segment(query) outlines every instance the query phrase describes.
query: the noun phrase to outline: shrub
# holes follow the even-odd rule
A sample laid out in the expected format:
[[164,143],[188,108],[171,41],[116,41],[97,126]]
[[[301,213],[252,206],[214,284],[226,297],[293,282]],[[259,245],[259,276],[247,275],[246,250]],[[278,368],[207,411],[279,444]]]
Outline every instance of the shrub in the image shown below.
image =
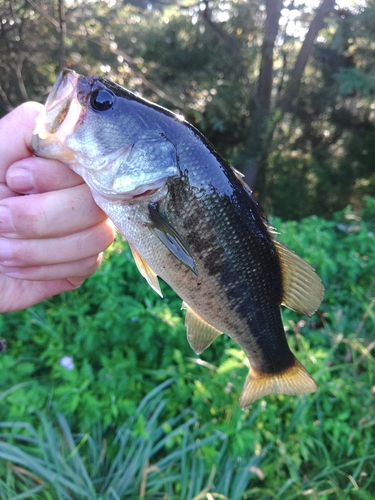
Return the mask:
[[[194,355],[186,340],[180,301],[170,289],[162,284],[164,299],[158,297],[138,273],[126,243],[119,239],[109,251],[101,269],[78,290],[52,299],[27,310],[0,316],[0,335],[8,339],[8,351],[0,357],[0,421],[28,423],[38,435],[60,415],[69,420],[70,433],[93,438],[94,429],[100,427],[102,438],[113,444],[124,421],[136,430],[141,423],[132,419],[142,399],[159,384],[171,379],[176,381],[163,390],[163,422],[165,431],[173,420],[183,416],[180,426],[188,422],[190,409],[195,411],[195,427],[201,439],[225,436],[225,459],[235,467],[259,456],[259,462],[246,491],[250,498],[300,498],[301,492],[312,491],[311,495],[340,498],[340,492],[350,492],[351,498],[366,498],[365,493],[374,489],[374,458],[371,448],[375,422],[371,415],[375,409],[373,380],[375,371],[373,333],[375,326],[375,199],[369,199],[361,215],[347,209],[328,221],[314,217],[297,222],[271,221],[281,233],[279,239],[315,266],[326,287],[325,300],[316,315],[309,319],[288,310],[282,310],[289,343],[299,359],[318,382],[321,392],[303,397],[270,396],[253,404],[251,409],[244,412],[238,408],[238,398],[247,372],[243,354],[229,338],[223,335],[200,357]],[[221,453],[221,441],[215,438],[204,447],[205,481]],[[182,491],[181,478],[171,488],[176,496]],[[227,496],[229,490],[222,486],[214,491]],[[114,457],[117,449],[108,443],[109,456]]]

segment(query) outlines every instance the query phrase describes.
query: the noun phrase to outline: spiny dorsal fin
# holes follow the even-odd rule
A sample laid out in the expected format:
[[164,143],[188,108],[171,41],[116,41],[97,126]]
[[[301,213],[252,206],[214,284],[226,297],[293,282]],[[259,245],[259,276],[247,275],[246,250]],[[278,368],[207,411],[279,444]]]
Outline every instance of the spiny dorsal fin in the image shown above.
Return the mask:
[[196,354],[201,354],[222,332],[212,326],[205,321],[183,301],[181,309],[186,309],[185,325],[187,330],[187,338],[191,347]]
[[270,394],[280,394],[293,395],[310,393],[319,390],[315,382],[298,360],[295,358],[292,366],[283,372],[278,374],[266,374],[250,367],[250,371],[246,379],[243,390],[240,397],[240,404],[241,408],[246,409],[256,400]]
[[283,282],[283,293],[282,304],[291,309],[306,315],[311,316],[318,308],[323,298],[324,292],[324,287],[319,277],[311,266],[304,260],[298,256],[287,247],[276,241],[274,243],[281,263]]
[[132,245],[129,244],[130,249],[131,249],[134,260],[140,273],[147,281],[151,288],[155,291],[162,297],[163,297],[159,284],[157,276],[147,263]]
[[149,228],[155,235],[168,249],[179,261],[197,276],[198,273],[194,259],[190,250],[187,244],[175,229],[164,216],[160,214],[154,206],[149,205],[149,211],[151,222]]

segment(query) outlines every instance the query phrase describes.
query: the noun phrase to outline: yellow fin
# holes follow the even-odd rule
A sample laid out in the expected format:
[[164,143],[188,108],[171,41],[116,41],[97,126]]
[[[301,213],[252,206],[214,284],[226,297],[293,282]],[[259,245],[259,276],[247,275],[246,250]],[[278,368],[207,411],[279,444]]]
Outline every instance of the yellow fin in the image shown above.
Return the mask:
[[155,272],[154,272],[143,258],[133,246],[129,244],[134,260],[140,273],[147,281],[151,288],[155,291],[162,297],[163,297],[159,284],[157,276]]
[[196,354],[201,354],[222,332],[218,330],[205,321],[183,301],[181,309],[186,309],[185,325],[187,330],[187,338],[191,347]]
[[256,400],[270,394],[280,394],[293,395],[310,393],[318,390],[317,384],[295,357],[294,364],[289,368],[283,372],[278,374],[269,374],[263,373],[251,367],[245,382],[243,390],[240,397],[240,404],[241,408],[246,409]]
[[291,309],[300,313],[310,316],[317,310],[324,296],[324,287],[320,278],[312,267],[305,261],[288,248],[275,240],[274,242],[281,263],[283,282],[283,293],[282,304]]

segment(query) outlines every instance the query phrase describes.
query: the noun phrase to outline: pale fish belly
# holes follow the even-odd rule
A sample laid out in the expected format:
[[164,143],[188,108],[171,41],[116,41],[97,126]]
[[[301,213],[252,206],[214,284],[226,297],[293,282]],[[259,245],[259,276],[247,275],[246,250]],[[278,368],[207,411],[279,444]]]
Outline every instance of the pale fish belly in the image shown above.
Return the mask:
[[[259,344],[252,341],[246,320],[237,314],[233,305],[228,299],[226,292],[219,280],[218,276],[209,275],[204,268],[204,256],[195,254],[193,255],[198,271],[198,277],[178,261],[152,232],[148,227],[150,223],[148,204],[116,204],[100,199],[96,201],[109,216],[118,229],[128,241],[130,245],[134,247],[155,273],[163,279],[177,294],[183,300],[203,319],[218,330],[227,334],[236,341],[245,352],[250,361],[257,364]],[[239,338],[243,339],[246,332],[246,342],[239,342]]]

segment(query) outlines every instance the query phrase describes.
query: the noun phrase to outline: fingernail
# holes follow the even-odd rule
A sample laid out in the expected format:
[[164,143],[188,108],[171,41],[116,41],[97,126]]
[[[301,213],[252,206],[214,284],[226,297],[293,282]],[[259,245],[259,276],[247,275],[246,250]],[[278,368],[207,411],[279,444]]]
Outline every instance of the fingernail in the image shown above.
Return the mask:
[[13,252],[12,251],[12,245],[8,238],[0,238],[0,261],[2,265],[8,265],[12,263]]
[[10,188],[14,191],[23,193],[27,193],[34,190],[33,176],[30,171],[22,167],[18,167],[10,170],[7,175],[7,181]]
[[4,234],[15,233],[15,229],[13,225],[10,209],[9,208],[4,206],[0,206],[0,234]]

